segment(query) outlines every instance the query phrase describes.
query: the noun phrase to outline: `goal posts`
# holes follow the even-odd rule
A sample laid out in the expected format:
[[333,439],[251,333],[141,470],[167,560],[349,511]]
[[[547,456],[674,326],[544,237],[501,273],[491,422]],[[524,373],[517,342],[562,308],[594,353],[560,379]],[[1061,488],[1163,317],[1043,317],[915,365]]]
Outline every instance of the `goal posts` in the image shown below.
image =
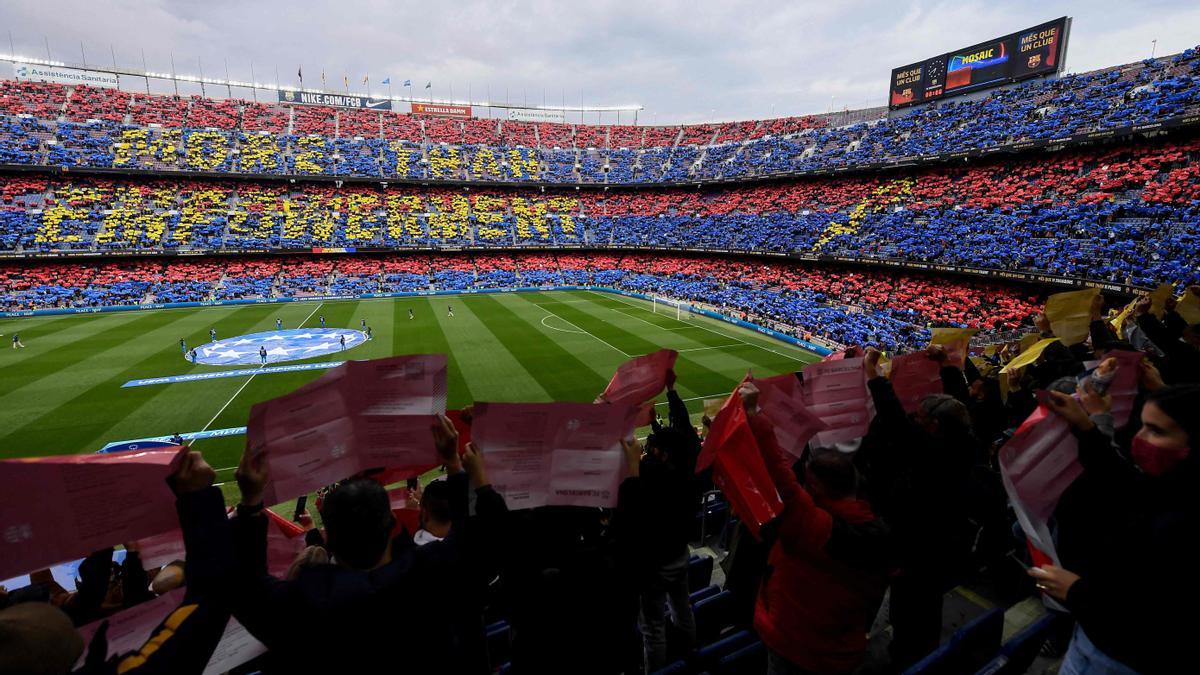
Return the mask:
[[657,314],[664,314],[672,317],[680,321],[688,320],[692,318],[692,313],[691,306],[685,303],[675,300],[659,296],[651,296],[652,306],[652,311]]

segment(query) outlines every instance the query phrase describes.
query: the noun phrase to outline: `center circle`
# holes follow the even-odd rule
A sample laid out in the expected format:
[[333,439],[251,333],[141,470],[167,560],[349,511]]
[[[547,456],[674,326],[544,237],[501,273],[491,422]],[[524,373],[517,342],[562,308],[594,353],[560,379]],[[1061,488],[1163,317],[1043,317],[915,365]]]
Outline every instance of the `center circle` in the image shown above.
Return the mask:
[[[211,365],[258,365],[263,363],[260,349],[265,349],[267,363],[292,361],[341,352],[362,344],[367,340],[366,334],[358,330],[331,328],[310,328],[278,330],[255,333],[219,340],[196,347],[196,363]],[[343,336],[345,340],[344,348],[342,342]]]

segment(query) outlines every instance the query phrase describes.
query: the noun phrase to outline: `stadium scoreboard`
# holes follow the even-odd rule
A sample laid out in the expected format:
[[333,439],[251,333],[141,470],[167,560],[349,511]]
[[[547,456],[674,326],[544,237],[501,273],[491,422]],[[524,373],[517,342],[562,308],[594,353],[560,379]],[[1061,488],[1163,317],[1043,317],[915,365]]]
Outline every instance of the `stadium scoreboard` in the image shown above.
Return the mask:
[[1071,21],[1069,17],[1063,17],[1033,27],[893,70],[891,75],[889,105],[893,108],[916,104],[1059,71],[1062,67]]

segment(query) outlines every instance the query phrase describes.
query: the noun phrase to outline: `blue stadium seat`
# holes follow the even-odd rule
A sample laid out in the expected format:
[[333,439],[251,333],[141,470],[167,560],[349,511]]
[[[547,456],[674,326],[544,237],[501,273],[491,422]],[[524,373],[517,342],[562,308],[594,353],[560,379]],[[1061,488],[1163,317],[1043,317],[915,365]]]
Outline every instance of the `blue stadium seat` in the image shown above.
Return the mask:
[[693,611],[697,629],[697,644],[709,644],[720,638],[723,633],[734,625],[734,595],[726,590],[714,596],[701,600],[693,606]]
[[731,634],[711,644],[701,647],[697,653],[697,662],[699,666],[711,669],[718,667],[721,659],[756,641],[757,637],[754,633],[748,630],[742,630]]
[[1067,619],[1064,615],[1048,613],[1017,633],[1001,646],[1000,654],[978,671],[975,675],[1018,675],[1026,672],[1033,662],[1047,638],[1052,634],[1056,626]]
[[715,671],[716,675],[760,675],[766,671],[766,663],[767,655],[765,645],[759,641],[755,641],[722,658]]
[[903,675],[957,675],[974,672],[989,662],[999,651],[1004,619],[1003,609],[993,608],[956,631],[949,641],[906,670]]
[[714,559],[709,556],[693,556],[689,559],[688,568],[688,589],[702,589],[710,585],[711,581]]
[[678,660],[652,673],[652,675],[683,675],[689,672],[689,666],[687,662],[683,660]]
[[706,587],[691,593],[689,596],[689,604],[693,605],[703,599],[717,594],[721,591],[720,587],[715,584],[711,584]]
[[495,669],[508,662],[511,652],[511,630],[506,621],[499,621],[486,627],[486,640],[491,667]]

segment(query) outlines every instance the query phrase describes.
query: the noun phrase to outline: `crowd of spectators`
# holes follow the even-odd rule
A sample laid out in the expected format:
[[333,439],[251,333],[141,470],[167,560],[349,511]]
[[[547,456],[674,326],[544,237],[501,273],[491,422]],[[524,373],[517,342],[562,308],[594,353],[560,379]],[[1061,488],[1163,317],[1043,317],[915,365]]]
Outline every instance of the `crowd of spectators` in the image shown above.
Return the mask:
[[[13,673],[202,673],[233,616],[267,650],[237,672],[370,671],[394,662],[417,673],[790,674],[1026,672],[1038,658],[1064,675],[1181,672],[1197,630],[1196,513],[1200,325],[1183,319],[1200,309],[1200,285],[1178,298],[1141,296],[1117,313],[1098,292],[1066,311],[1051,298],[1026,339],[980,351],[961,344],[921,345],[888,361],[876,347],[854,346],[828,357],[823,378],[838,372],[840,400],[869,419],[853,437],[834,443],[796,434],[799,419],[839,419],[790,387],[810,392],[804,375],[742,380],[717,413],[696,420],[679,394],[674,370],[665,368],[654,397],[666,387],[666,418],[652,420],[647,438],[621,440],[623,477],[614,507],[549,506],[517,509],[506,485],[490,482],[501,451],[478,438],[468,441],[474,415],[470,408],[437,419],[429,429],[439,468],[417,481],[429,467],[360,472],[318,491],[314,514],[299,506],[292,525],[266,508],[273,463],[248,446],[230,487],[237,506],[230,510],[202,453],[188,449],[164,473],[175,498],[184,557],[150,563],[142,541],[96,551],[73,567],[74,589],[64,588],[49,570],[30,571],[27,585],[0,590],[0,668]],[[158,599],[171,600],[166,617],[146,642],[108,656],[126,613]],[[946,592],[986,585],[1000,607],[983,611],[944,641]],[[1003,639],[1003,607],[1019,603],[1035,617]],[[380,266],[417,275],[444,266],[409,258]],[[520,273],[520,260],[494,257],[475,270]],[[608,261],[573,257],[562,270],[600,272]],[[719,553],[723,576],[714,580],[711,557],[691,555],[695,548]],[[321,649],[303,623],[319,620]],[[103,621],[87,644],[77,629]],[[360,277],[376,269],[357,259],[350,268]],[[291,540],[282,559],[272,541]],[[595,405],[626,405],[600,395]]]
[[[983,99],[953,101],[834,126],[833,115],[677,126],[600,126],[451,118],[315,106],[281,107],[243,101],[135,94],[113,90],[13,81],[0,82],[0,152],[9,163],[251,173],[280,173],[489,181],[536,181],[570,183],[666,183],[747,177],[876,164],[929,156],[1157,123],[1200,112],[1200,52],[1194,49],[1179,54],[1056,79],[1036,80],[993,91]],[[477,167],[519,151],[526,166],[521,170],[486,171]],[[393,142],[411,145],[416,156],[399,163],[381,149]],[[279,157],[262,157],[264,144]],[[357,156],[359,161],[341,161],[346,154]],[[302,153],[306,161],[291,161]]]
[[606,256],[526,254],[414,255],[254,258],[116,262],[93,264],[13,264],[0,267],[0,308],[7,311],[321,295],[353,296],[377,293],[573,285],[595,285],[637,293],[674,298],[708,306],[727,315],[776,326],[793,335],[842,344],[871,343],[892,349],[928,340],[928,326],[979,327],[987,335],[1004,335],[1028,326],[1038,300],[1037,294],[995,284],[958,281],[916,274],[909,275],[828,267],[799,267],[781,263],[700,257],[641,255]]
[[[195,181],[21,177],[0,181],[0,249],[33,254],[63,250],[267,250],[324,247],[557,246],[681,248],[841,256],[1032,272],[1142,286],[1200,281],[1194,250],[1200,245],[1200,139],[1059,152],[1053,156],[914,170],[907,173],[810,178],[764,185],[629,191],[526,191],[430,187]],[[477,167],[484,172],[520,171],[523,156],[517,154]],[[314,162],[302,153],[279,159],[282,167]],[[337,162],[352,163],[363,158],[343,149]]]

